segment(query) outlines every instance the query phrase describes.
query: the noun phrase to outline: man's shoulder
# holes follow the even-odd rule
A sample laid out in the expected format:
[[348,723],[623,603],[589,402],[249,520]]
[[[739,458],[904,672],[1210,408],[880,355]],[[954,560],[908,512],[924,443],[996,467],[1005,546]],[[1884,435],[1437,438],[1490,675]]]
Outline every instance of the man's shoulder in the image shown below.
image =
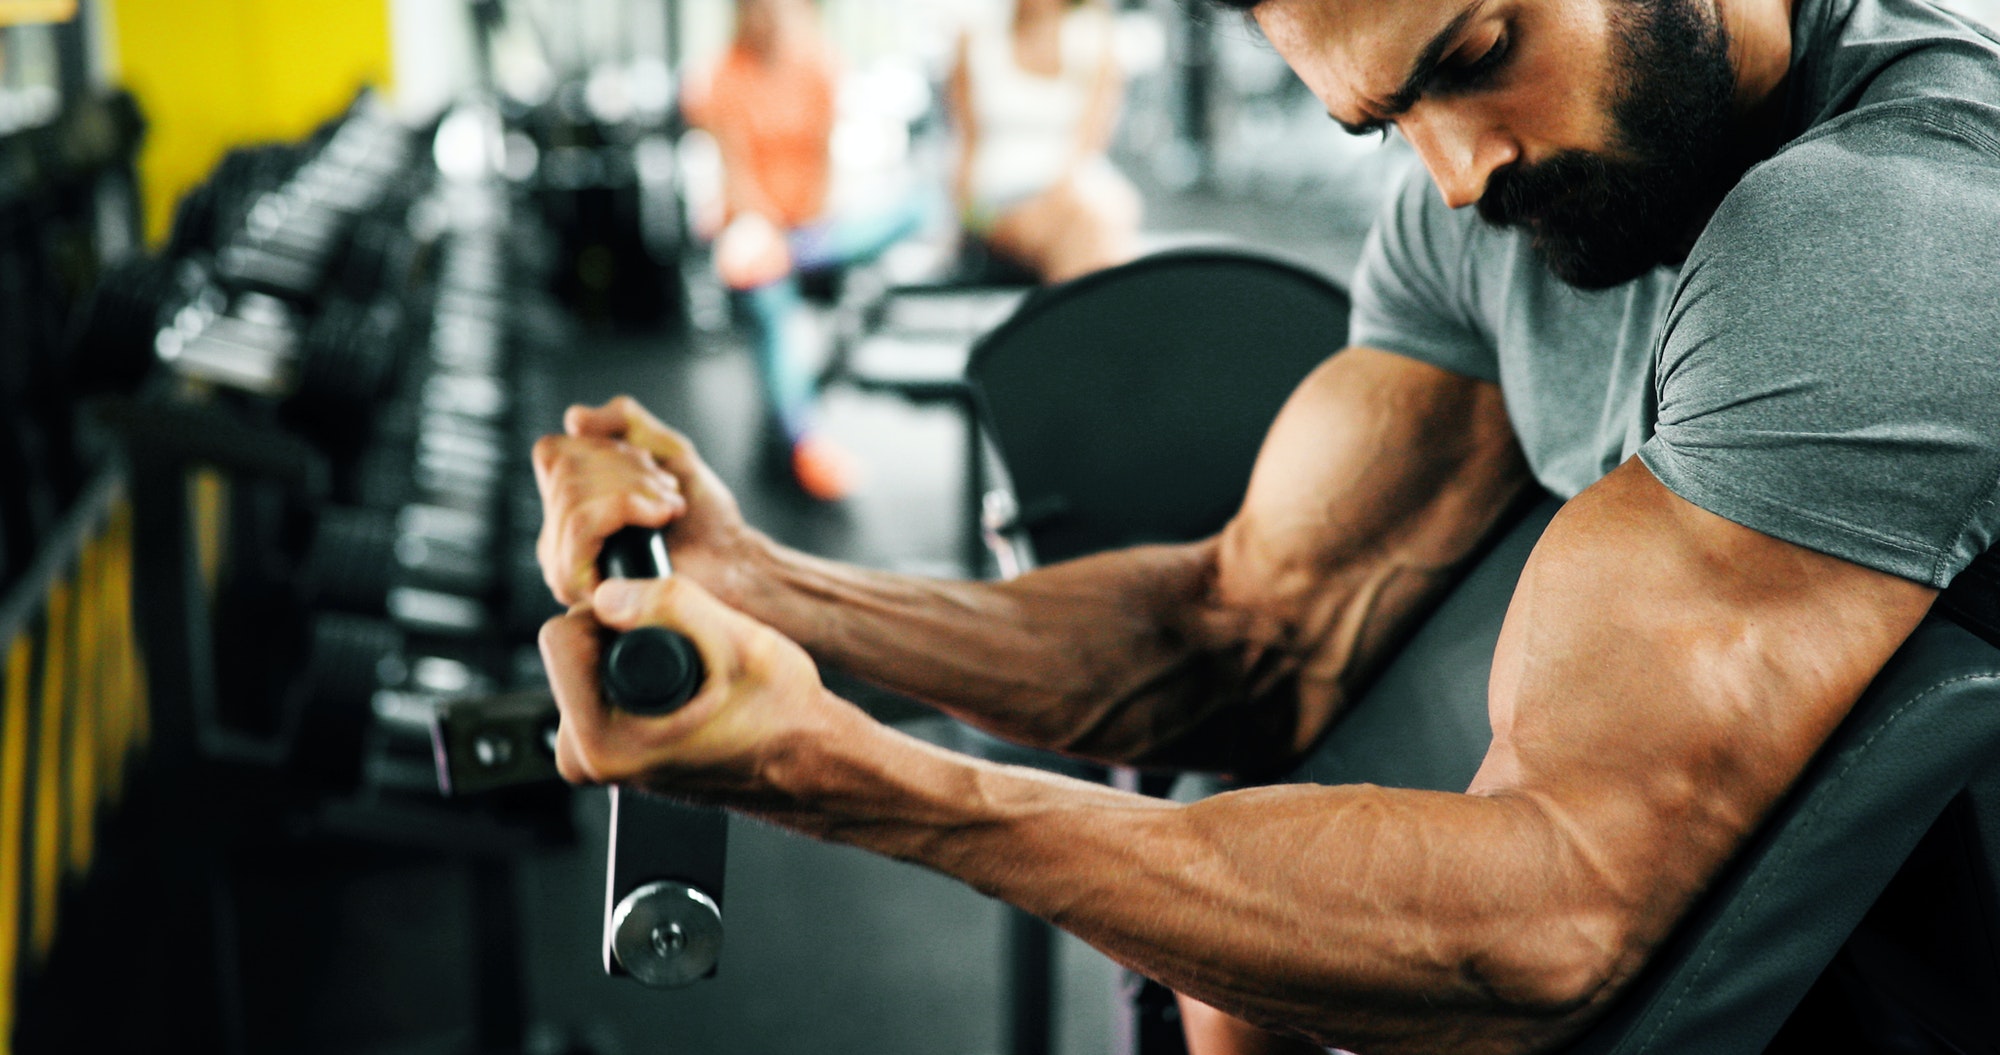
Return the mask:
[[1995,197],[1995,180],[2000,177],[2000,39],[1982,27],[1921,0],[1852,0],[1808,4],[1799,15],[1804,53],[1790,79],[1796,136],[1744,178],[1723,208],[1723,218],[1742,219],[1747,210],[1730,208],[1748,198],[1760,212],[1778,210],[1795,222],[1806,213],[1829,211],[1854,218],[1955,205],[1954,195]]
[[1941,166],[1968,166],[1963,176],[1990,178],[2000,164],[2000,94],[1991,100],[1940,94],[1901,95],[1872,102],[1817,125],[1786,145],[1766,165],[1805,175],[1820,166],[1830,166],[1837,172],[1935,168]]
[[1964,239],[1988,240],[2000,219],[2000,109],[1953,99],[1905,98],[1860,108],[1813,129],[1752,170],[1729,192],[1691,257],[1691,263],[1743,251],[1767,258],[1780,250],[1793,250],[1826,262],[1831,254],[1866,249],[1877,262]]

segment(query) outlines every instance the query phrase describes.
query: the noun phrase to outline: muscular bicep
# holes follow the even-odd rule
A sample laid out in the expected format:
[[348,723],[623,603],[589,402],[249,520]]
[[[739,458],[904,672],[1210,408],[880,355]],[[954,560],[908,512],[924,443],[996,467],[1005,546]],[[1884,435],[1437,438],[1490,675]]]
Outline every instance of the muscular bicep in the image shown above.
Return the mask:
[[1496,652],[1490,695],[1495,740],[1472,789],[1475,793],[1523,797],[1548,814],[1578,863],[1579,895],[1619,925],[1622,974],[1634,967],[1788,787],[1929,607],[1935,592],[1925,586],[1780,541],[1706,512],[1670,492],[1634,459],[1573,500],[1552,523],[1522,574]]
[[1300,718],[1295,750],[1309,744],[1408,626],[1456,576],[1456,570],[1530,483],[1497,386],[1381,350],[1350,348],[1329,359],[1304,382],[1283,408],[1260,452],[1244,505],[1220,537],[1217,555],[1217,588],[1227,609],[1252,614],[1251,648],[1288,652],[1295,666]]

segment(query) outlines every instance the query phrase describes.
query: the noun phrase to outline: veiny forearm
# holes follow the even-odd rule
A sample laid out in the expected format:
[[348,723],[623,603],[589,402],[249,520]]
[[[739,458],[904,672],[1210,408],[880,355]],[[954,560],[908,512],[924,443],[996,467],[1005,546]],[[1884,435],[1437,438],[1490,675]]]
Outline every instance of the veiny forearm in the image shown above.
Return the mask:
[[1009,740],[1109,761],[1231,766],[1281,750],[1291,739],[1293,657],[1256,647],[1256,629],[1240,610],[1219,605],[1214,592],[1214,543],[1137,548],[1049,566],[1010,581],[993,583],[930,580],[859,569],[772,546],[762,547],[756,588],[735,600],[822,659],[898,692],[921,698]]
[[925,865],[1050,920],[1137,971],[1240,1017],[1364,1052],[1519,1051],[1539,1048],[1573,1032],[1601,1001],[1606,938],[1597,925],[1605,897],[1541,809],[1527,797],[1455,795],[1364,787],[1283,787],[1237,792],[1184,807],[1032,771],[967,760],[886,730],[857,722],[776,770],[780,783],[798,789],[796,804],[766,803],[761,813],[807,832]]
[[1243,508],[1217,539],[1187,545],[1144,547],[1063,563],[999,584],[924,581],[835,565],[759,542],[727,598],[792,637],[822,659],[905,694],[928,700],[1005,738],[1103,760],[1256,773],[1304,750],[1341,710],[1522,492],[1527,478],[1495,388],[1379,352],[1356,348],[1333,357],[1295,392],[1264,445]]

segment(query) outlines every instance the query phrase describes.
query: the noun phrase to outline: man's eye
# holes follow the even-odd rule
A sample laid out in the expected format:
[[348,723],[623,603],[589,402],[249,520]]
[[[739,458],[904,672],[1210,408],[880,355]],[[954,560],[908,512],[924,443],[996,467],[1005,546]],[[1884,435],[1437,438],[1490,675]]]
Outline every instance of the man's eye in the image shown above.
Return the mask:
[[1434,82],[1436,89],[1452,92],[1465,92],[1487,87],[1498,77],[1512,51],[1512,37],[1504,32],[1496,36],[1492,45],[1478,57],[1463,61],[1454,60],[1438,69]]
[[1389,120],[1372,118],[1358,123],[1350,123],[1336,116],[1328,114],[1348,135],[1359,137],[1374,135],[1385,137],[1393,122]]

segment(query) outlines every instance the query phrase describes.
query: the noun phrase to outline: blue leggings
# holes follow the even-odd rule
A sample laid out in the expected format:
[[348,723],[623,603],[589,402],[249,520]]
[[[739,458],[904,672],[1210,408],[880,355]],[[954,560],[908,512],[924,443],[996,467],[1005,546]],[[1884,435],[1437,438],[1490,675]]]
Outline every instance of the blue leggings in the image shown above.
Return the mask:
[[808,349],[800,346],[790,322],[802,304],[796,273],[866,263],[920,229],[929,216],[929,206],[916,195],[895,206],[862,215],[828,218],[787,233],[794,271],[774,282],[740,291],[748,311],[761,379],[769,409],[790,442],[796,442],[809,431],[817,381],[808,367]]

